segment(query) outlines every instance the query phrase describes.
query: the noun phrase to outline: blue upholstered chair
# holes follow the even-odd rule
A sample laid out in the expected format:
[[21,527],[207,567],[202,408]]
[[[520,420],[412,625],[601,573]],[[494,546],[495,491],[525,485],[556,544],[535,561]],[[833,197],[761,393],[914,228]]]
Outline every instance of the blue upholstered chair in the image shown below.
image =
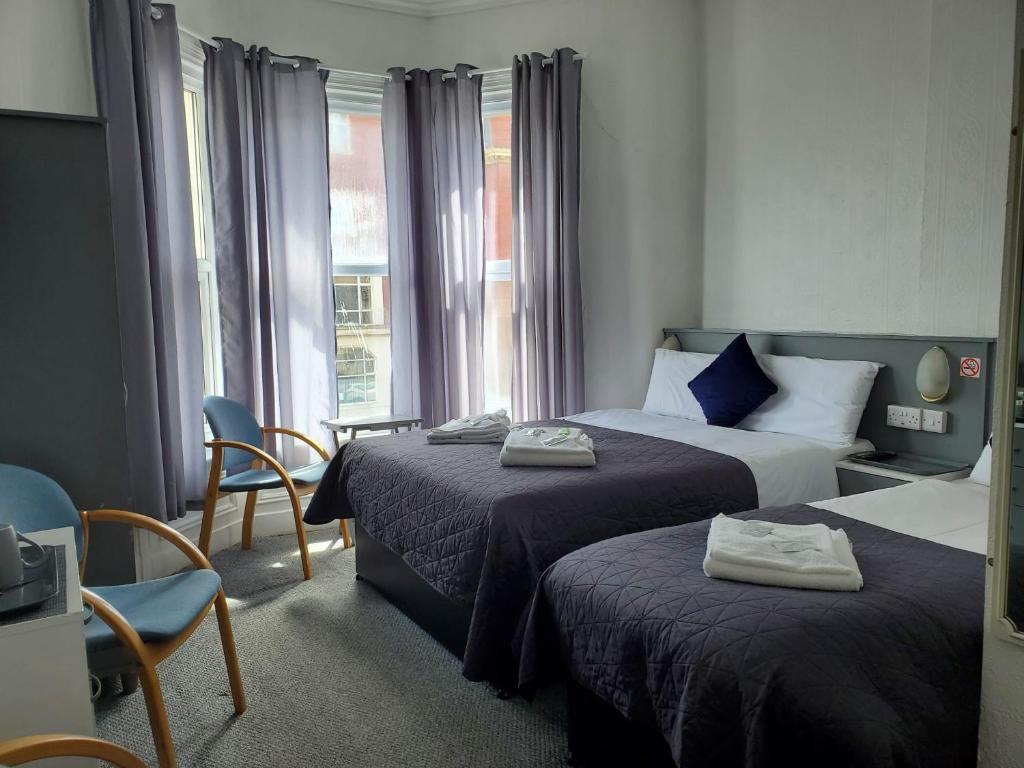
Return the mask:
[[[282,489],[287,491],[293,512],[304,577],[310,580],[312,572],[299,497],[315,491],[330,461],[330,455],[310,437],[291,429],[280,427],[260,427],[254,416],[242,405],[228,398],[208,395],[204,400],[204,411],[215,439],[205,444],[213,450],[210,475],[204,505],[204,513],[199,548],[208,555],[217,500],[228,493],[247,493],[243,516],[242,549],[252,549],[253,521],[258,493],[263,490]],[[265,450],[266,435],[284,434],[308,444],[324,460],[289,471]],[[340,528],[346,549],[352,542],[347,520],[342,520]],[[221,473],[242,470],[222,478]]]
[[90,668],[100,676],[129,672],[137,674],[141,680],[160,768],[175,768],[176,757],[156,667],[186,641],[214,606],[216,612],[236,714],[244,713],[246,704],[226,599],[220,578],[206,557],[185,537],[160,521],[130,512],[110,509],[78,511],[65,491],[54,481],[36,471],[0,463],[0,522],[11,523],[22,533],[65,527],[74,528],[80,574],[84,572],[88,550],[89,531],[92,523],[122,523],[149,530],[175,546],[193,563],[196,569],[148,582],[82,589],[83,600],[96,612],[84,629]]

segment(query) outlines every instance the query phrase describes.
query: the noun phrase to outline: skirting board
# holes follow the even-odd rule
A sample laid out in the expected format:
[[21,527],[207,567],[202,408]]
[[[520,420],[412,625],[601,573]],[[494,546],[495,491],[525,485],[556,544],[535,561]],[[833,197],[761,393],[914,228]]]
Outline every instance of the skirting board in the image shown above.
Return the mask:
[[[175,547],[161,538],[145,530],[135,529],[135,555],[137,580],[142,581],[165,577],[188,567],[190,563]],[[290,504],[284,492],[269,491],[260,495],[254,518],[254,537],[295,533],[295,528]],[[245,494],[232,494],[219,500],[215,514],[210,554],[241,544],[242,516]],[[202,516],[201,511],[191,511],[184,517],[172,522],[170,526],[198,545]],[[304,510],[313,495],[299,497]],[[307,531],[319,530],[324,527],[307,527]]]

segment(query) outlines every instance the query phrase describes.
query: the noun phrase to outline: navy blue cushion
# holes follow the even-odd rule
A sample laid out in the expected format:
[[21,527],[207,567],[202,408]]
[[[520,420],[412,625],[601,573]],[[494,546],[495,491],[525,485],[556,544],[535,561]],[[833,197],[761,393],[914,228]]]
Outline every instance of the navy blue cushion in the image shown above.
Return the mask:
[[727,427],[735,426],[778,391],[776,384],[764,373],[749,346],[745,334],[739,334],[711,364],[689,382],[689,387],[704,412],[708,424]]
[[[181,573],[152,581],[114,586],[91,588],[94,592],[118,610],[146,643],[161,642],[175,638],[185,630],[216,596],[222,583],[219,576],[214,570],[203,569]],[[95,614],[86,625],[86,648],[91,653],[118,647],[121,642],[111,629]]]

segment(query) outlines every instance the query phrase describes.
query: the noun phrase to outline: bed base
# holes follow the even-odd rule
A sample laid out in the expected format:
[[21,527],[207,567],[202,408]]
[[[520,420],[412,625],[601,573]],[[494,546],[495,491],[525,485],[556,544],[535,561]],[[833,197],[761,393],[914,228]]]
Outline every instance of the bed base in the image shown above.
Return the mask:
[[669,747],[662,734],[650,726],[629,721],[611,706],[585,688],[569,681],[567,685],[568,763],[575,768],[620,768],[625,765],[640,768],[676,768]]
[[355,549],[357,578],[371,585],[455,656],[462,660],[468,636],[472,612],[470,608],[454,602],[436,590],[421,577],[400,557],[365,531],[359,522],[355,520]]

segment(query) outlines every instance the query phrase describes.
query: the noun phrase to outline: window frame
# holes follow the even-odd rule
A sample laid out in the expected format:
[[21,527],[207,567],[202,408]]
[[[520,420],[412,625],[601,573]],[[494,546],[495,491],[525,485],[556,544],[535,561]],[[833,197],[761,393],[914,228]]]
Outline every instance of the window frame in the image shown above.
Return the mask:
[[[373,275],[351,274],[335,275],[333,284],[335,299],[335,327],[370,328],[379,327],[379,324],[372,322],[374,309],[372,301],[372,294],[373,284],[368,280]],[[338,288],[350,288],[356,288],[356,308],[343,308],[338,307]],[[339,312],[354,313],[360,320],[355,323],[339,323]],[[363,289],[367,289],[370,293],[370,299],[364,304],[363,297]],[[355,283],[339,283],[337,278],[354,279]],[[370,322],[362,322],[366,315],[370,317]]]
[[[203,218],[200,228],[204,237],[202,243],[196,242],[196,261],[199,281],[201,321],[204,362],[204,390],[207,395],[222,395],[224,390],[224,382],[221,329],[215,259],[212,196],[209,163],[209,148],[206,125],[204,76],[205,56],[198,42],[183,36],[181,43],[181,54],[183,91],[192,95],[195,124],[192,128],[192,137],[196,150],[196,160],[199,170],[199,191],[202,199],[197,207]],[[191,128],[186,122],[185,128],[188,132]],[[193,183],[190,177],[190,192]]]
[[[374,306],[363,307],[361,297],[355,314],[361,319],[368,316],[372,322],[342,325],[338,323],[339,307],[335,305],[335,329],[339,334],[335,368],[345,362],[342,358],[344,349],[356,349],[362,353],[363,369],[362,379],[364,396],[371,390],[375,397],[359,402],[343,402],[340,378],[355,378],[338,374],[338,414],[342,417],[345,406],[360,407],[388,406],[381,399],[381,369],[390,370],[391,361],[382,362],[376,352],[363,339],[367,336],[391,332],[390,321],[380,325],[372,323]],[[332,115],[343,114],[349,123],[346,145],[337,150],[340,154],[355,155],[355,147],[351,116],[360,115],[381,119],[385,78],[379,76],[331,71],[325,84],[329,128]],[[332,289],[336,300],[337,278],[347,278],[354,281],[358,296],[361,285],[372,286],[371,278],[388,278],[391,266],[387,262],[374,264],[339,262],[333,250],[333,236],[332,232]],[[380,310],[388,317],[386,300]],[[328,143],[329,156],[336,150]],[[366,373],[367,366],[372,367],[373,373]],[[372,383],[372,390],[367,389],[367,383]]]
[[[485,150],[485,157],[504,157],[507,152],[510,158],[511,151],[501,148],[487,147],[490,131],[489,117],[511,115],[512,101],[512,73],[510,69],[496,72],[484,73],[481,85],[481,107],[483,126],[483,138]],[[512,270],[511,259],[487,261],[485,267],[485,282],[512,282]]]
[[[344,405],[368,405],[377,402],[377,358],[367,347],[349,346],[339,348],[336,360],[336,378],[338,382],[338,407],[340,408]],[[364,400],[356,402],[342,402],[341,397],[341,379],[362,380]],[[362,363],[362,372],[353,374],[337,372],[337,367],[344,363]],[[361,353],[361,356],[345,358],[341,357],[343,350],[354,350]],[[370,390],[366,384],[372,380],[372,390],[374,394],[374,400],[365,399],[365,393]]]
[[[512,95],[511,70],[483,74],[481,86],[482,98],[481,108],[483,124],[483,137],[485,157],[485,164],[511,162],[511,148],[491,146],[493,137],[491,118],[511,118]],[[503,407],[511,411],[514,405],[512,394],[513,360],[505,359],[508,366],[507,378],[503,377],[502,389],[507,386],[507,392],[493,393],[489,386],[498,380],[498,373],[503,369],[503,362],[489,359],[488,351],[485,350],[485,384],[485,407],[489,409]],[[497,290],[500,285],[512,285],[512,259],[514,255],[509,241],[509,259],[485,259],[484,281],[488,291]],[[489,350],[493,353],[504,346],[500,343]],[[514,192],[510,187],[507,192],[513,196],[510,202],[515,205]],[[492,363],[498,366],[493,373],[489,367]],[[485,231],[492,231],[489,225],[485,220]],[[500,399],[491,400],[493,395],[499,395]],[[514,350],[510,348],[508,353],[514,356]],[[484,209],[486,216],[489,206]],[[514,346],[514,338],[509,340]]]

